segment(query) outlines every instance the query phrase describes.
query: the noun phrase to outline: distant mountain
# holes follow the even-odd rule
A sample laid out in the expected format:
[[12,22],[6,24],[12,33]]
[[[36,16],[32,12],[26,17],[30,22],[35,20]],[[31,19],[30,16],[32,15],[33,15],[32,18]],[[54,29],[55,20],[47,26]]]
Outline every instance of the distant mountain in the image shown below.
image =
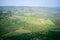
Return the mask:
[[30,10],[28,11],[33,10],[33,11],[35,10],[39,11],[37,10],[41,11],[42,10],[47,11],[45,10],[52,11],[60,11],[60,7],[34,7],[22,6],[0,6],[0,10],[3,10],[14,11],[26,10]]

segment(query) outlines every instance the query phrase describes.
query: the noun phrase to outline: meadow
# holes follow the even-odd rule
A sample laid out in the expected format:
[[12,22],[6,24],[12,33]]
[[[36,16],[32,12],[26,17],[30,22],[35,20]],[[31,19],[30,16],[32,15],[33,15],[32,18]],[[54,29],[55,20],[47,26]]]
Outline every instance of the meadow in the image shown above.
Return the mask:
[[23,7],[17,6],[19,7],[11,6],[0,6],[0,40],[60,40],[60,9],[58,8],[53,8],[39,7]]

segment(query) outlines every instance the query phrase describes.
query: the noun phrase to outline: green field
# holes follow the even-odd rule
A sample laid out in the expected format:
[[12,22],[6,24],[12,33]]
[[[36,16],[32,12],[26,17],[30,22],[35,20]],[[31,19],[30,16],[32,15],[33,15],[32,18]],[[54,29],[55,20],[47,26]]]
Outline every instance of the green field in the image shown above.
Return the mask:
[[[25,8],[23,10],[21,8],[20,11],[16,9],[17,11],[15,11],[15,9],[14,10],[10,10],[8,8],[5,7],[6,9],[4,9],[2,10],[2,9],[0,10],[0,40],[60,40],[60,12],[51,11],[51,9],[48,10],[48,9],[47,10],[43,8],[41,9],[41,8],[33,8],[33,7],[32,8]],[[1,7],[0,7],[1,8]],[[4,7],[3,8],[4,8]],[[10,7],[9,7],[10,8]],[[11,7],[12,8],[12,7]]]

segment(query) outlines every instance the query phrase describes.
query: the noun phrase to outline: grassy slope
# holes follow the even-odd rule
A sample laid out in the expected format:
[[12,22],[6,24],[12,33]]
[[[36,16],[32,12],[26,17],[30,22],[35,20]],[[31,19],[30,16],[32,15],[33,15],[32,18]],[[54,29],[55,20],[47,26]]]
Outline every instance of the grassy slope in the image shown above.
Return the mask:
[[[37,17],[23,17],[23,16],[13,16],[9,18],[19,19],[19,21],[17,22],[17,24],[14,24],[15,26],[19,26],[18,29],[15,30],[8,33],[7,33],[1,36],[3,37],[3,39],[7,39],[7,40],[11,39],[12,40],[11,38],[12,38],[16,40],[15,38],[16,36],[17,40],[19,39],[19,37],[22,37],[23,36],[23,38],[20,38],[20,39],[25,40],[26,38],[25,37],[27,36],[32,37],[33,39],[32,40],[40,40],[41,38],[39,39],[38,37],[40,36],[43,37],[42,40],[44,39],[45,40],[45,36],[42,36],[42,34],[45,35],[49,32],[49,30],[51,30],[51,27],[55,26],[54,22],[51,21],[50,19],[38,18]],[[36,37],[38,35],[39,35],[37,38],[33,38],[33,37]],[[25,24],[21,25],[22,22]],[[29,34],[29,33],[32,33],[32,34]],[[29,38],[27,37],[28,39],[29,40]],[[35,35],[34,33],[36,33]],[[22,17],[22,18],[19,18]],[[17,18],[17,17],[19,17]],[[22,21],[20,22],[20,21]],[[24,37],[24,36],[26,36]],[[20,25],[21,25],[21,26]],[[16,28],[16,27],[15,28]],[[39,33],[38,32],[39,32]],[[25,38],[25,39],[24,38]],[[48,38],[47,39],[48,39]]]
[[[11,36],[12,35],[12,36],[16,34],[19,35],[20,33],[40,32],[40,31],[45,31],[45,34],[48,30],[50,28],[50,26],[56,25],[50,20],[49,19],[37,18],[37,17],[23,17],[23,16],[13,16],[9,18],[13,18],[16,19],[16,18],[22,21],[22,22],[19,21],[17,24],[13,24],[17,26],[22,26],[20,28],[18,27],[18,29],[14,31],[10,32],[9,33],[5,34],[3,36],[5,35],[6,36],[6,35],[10,35]],[[23,25],[21,25],[22,22],[24,22],[24,24]],[[21,31],[20,29],[22,29]],[[18,17],[18,18],[17,17]],[[21,17],[21,18],[20,18]],[[20,23],[19,22],[20,22]],[[16,28],[16,27],[15,27]],[[43,32],[44,33],[44,32]]]
[[[40,34],[46,34],[47,32],[50,33],[49,31],[52,30],[51,27],[55,27],[56,26],[57,27],[57,26],[60,26],[60,25],[58,25],[60,23],[59,19],[60,20],[59,17],[57,17],[59,14],[57,16],[53,16],[56,15],[57,15],[51,12],[44,12],[44,11],[41,12],[41,11],[38,12],[38,11],[34,9],[35,11],[32,11],[32,15],[31,15],[31,12],[30,11],[23,12],[24,10],[21,13],[22,16],[17,16],[20,15],[20,13],[17,14],[17,15],[14,15],[12,17],[9,17],[10,18],[8,22],[8,19],[7,20],[2,20],[2,21],[0,21],[0,24],[3,25],[3,27],[2,28],[4,28],[2,29],[3,31],[2,32],[3,33],[2,37],[4,38],[7,37],[7,40],[8,40],[8,37],[12,37],[13,40],[13,37],[20,35],[21,36],[22,33],[22,35],[26,33],[34,33],[34,32],[37,32],[38,33],[39,32]],[[6,32],[8,30],[8,32],[4,34],[4,32]],[[34,17],[29,17],[29,16],[34,16]],[[57,32],[55,31],[56,29],[55,29],[54,32]],[[58,32],[58,30],[57,31],[58,33],[60,32],[60,31]],[[40,19],[39,17],[41,17]],[[35,35],[32,35],[35,36]],[[38,39],[35,39],[38,40]],[[51,40],[51,39],[48,39]],[[28,16],[26,17],[26,16]],[[1,23],[1,22],[3,22]],[[2,24],[2,23],[4,23]],[[10,25],[12,25],[10,26]],[[4,27],[4,26],[6,26]],[[23,13],[23,14],[22,13]],[[36,16],[36,17],[35,17]],[[11,24],[10,24],[11,23]],[[57,24],[57,25],[56,24]],[[8,27],[9,26],[9,27]],[[54,28],[53,28],[54,29]],[[1,30],[1,29],[0,29]],[[4,29],[4,30],[3,29]],[[52,34],[52,33],[51,33]],[[26,35],[25,35],[26,36]],[[40,36],[40,35],[39,35]]]

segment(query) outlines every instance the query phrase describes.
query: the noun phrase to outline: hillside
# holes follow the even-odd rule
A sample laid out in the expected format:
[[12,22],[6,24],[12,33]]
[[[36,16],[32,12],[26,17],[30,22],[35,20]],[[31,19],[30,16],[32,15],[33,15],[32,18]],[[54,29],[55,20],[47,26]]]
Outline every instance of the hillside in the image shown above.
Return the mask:
[[[0,6],[0,39],[6,40],[41,40],[39,39],[44,40],[54,40],[58,39],[59,40],[60,35],[59,37],[60,33],[60,10],[57,8],[49,8],[45,7],[47,8],[43,7],[21,7],[17,6],[19,7],[9,6],[11,7],[7,6],[3,7]],[[58,34],[58,35],[57,36],[57,34]],[[41,37],[40,38],[40,36],[41,36]],[[56,37],[55,38],[55,36],[56,36]],[[56,38],[57,37],[59,38]],[[15,38],[16,38],[17,39],[15,39]]]

